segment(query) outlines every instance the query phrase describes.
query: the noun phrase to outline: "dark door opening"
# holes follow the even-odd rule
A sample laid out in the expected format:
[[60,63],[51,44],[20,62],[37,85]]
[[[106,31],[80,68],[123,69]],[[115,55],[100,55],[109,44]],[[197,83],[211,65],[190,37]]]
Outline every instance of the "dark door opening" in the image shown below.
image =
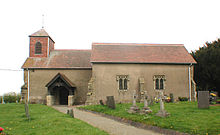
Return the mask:
[[69,93],[67,89],[64,87],[63,87],[59,89],[59,100],[60,98],[59,102],[60,100],[60,105],[68,105],[68,97]]

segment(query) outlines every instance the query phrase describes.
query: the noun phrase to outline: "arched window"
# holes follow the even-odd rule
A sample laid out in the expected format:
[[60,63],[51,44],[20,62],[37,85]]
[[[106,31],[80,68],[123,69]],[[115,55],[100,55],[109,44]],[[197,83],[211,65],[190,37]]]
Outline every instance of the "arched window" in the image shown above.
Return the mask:
[[116,79],[118,83],[118,90],[122,91],[126,91],[130,88],[128,86],[129,80],[129,79],[128,75],[118,75],[117,74]]
[[127,90],[127,78],[125,78],[124,81],[124,89]]
[[41,54],[42,52],[42,44],[39,42],[38,41],[35,45],[35,54]]
[[157,77],[155,84],[155,88],[158,89],[159,89],[159,79]]
[[119,89],[122,90],[123,88],[123,81],[120,77],[119,82]]
[[166,80],[165,75],[156,75],[153,77],[154,85],[155,85],[154,89],[158,90],[162,90],[165,89],[165,82]]
[[160,89],[163,89],[164,88],[163,84],[164,86],[163,79],[161,77],[160,82]]

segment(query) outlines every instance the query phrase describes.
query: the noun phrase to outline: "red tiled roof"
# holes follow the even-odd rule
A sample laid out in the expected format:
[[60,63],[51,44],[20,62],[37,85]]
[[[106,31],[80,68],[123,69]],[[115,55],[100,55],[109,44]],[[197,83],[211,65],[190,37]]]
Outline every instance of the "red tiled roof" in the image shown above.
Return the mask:
[[30,35],[31,36],[49,36],[49,35],[44,29],[40,29],[40,30]]
[[183,44],[145,44],[125,43],[93,43],[92,49],[91,62],[93,63],[97,62],[98,63],[146,63],[161,63],[180,64],[184,64],[193,63],[195,64],[196,62],[186,49]]
[[60,78],[70,87],[76,87],[76,85],[71,81],[63,74],[62,73],[58,73],[50,82],[49,81],[47,85],[46,83],[46,87],[50,87],[58,78]]
[[91,50],[55,50],[51,52],[50,56],[46,58],[42,58],[30,57],[26,60],[22,67],[23,69],[28,68],[91,68],[90,59],[91,54]]

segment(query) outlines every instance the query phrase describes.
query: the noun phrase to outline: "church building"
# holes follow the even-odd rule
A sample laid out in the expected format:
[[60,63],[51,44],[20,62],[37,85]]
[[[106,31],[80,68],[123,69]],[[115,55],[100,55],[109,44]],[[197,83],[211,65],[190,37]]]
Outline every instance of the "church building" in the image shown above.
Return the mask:
[[148,98],[154,98],[158,96],[158,91],[163,91],[165,95],[173,94],[176,100],[180,97],[187,97],[191,100],[195,100],[195,91],[196,85],[193,79],[193,67],[196,62],[188,52],[183,44],[164,44],[118,43],[92,43],[92,50],[85,50],[71,49],[65,50],[55,49],[55,42],[43,28],[29,36],[30,40],[29,49],[29,56],[24,63],[22,67],[24,71],[24,85],[21,87],[22,99],[31,103],[37,103],[51,105],[69,105],[69,106],[77,104],[98,104],[100,100],[106,101],[106,96],[114,96],[116,103],[121,103],[132,102],[132,96],[135,90],[137,94],[137,100],[142,102],[144,93],[147,93]]

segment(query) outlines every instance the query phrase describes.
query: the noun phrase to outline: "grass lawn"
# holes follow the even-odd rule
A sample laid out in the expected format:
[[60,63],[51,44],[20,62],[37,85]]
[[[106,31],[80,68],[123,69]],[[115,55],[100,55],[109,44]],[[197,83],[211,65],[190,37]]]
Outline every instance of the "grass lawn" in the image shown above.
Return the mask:
[[107,135],[107,133],[91,126],[88,124],[77,119],[71,118],[69,115],[63,114],[59,112],[54,109],[44,105],[35,104],[31,104],[29,105],[31,120],[30,122],[26,119],[24,107],[24,104],[0,104],[0,127],[5,128],[4,132],[10,135],[73,135],[71,134],[78,135]]
[[[132,114],[127,113],[127,110],[130,108],[131,104],[117,104],[115,110],[110,109],[105,106],[97,105],[86,106],[82,107],[82,108],[103,113],[110,115],[116,116],[138,122],[144,123],[148,125],[158,126],[163,128],[176,130],[182,132],[193,134],[206,135],[208,132],[208,135],[216,135],[220,134],[220,106],[210,106],[210,109],[198,109],[197,104],[197,102],[179,102],[175,103],[165,103],[165,109],[171,114],[170,116],[166,118],[162,118],[154,115],[157,113],[159,109],[159,103],[152,106],[150,106],[153,111],[153,113],[148,115]],[[138,106],[143,107],[143,104],[138,104]]]

